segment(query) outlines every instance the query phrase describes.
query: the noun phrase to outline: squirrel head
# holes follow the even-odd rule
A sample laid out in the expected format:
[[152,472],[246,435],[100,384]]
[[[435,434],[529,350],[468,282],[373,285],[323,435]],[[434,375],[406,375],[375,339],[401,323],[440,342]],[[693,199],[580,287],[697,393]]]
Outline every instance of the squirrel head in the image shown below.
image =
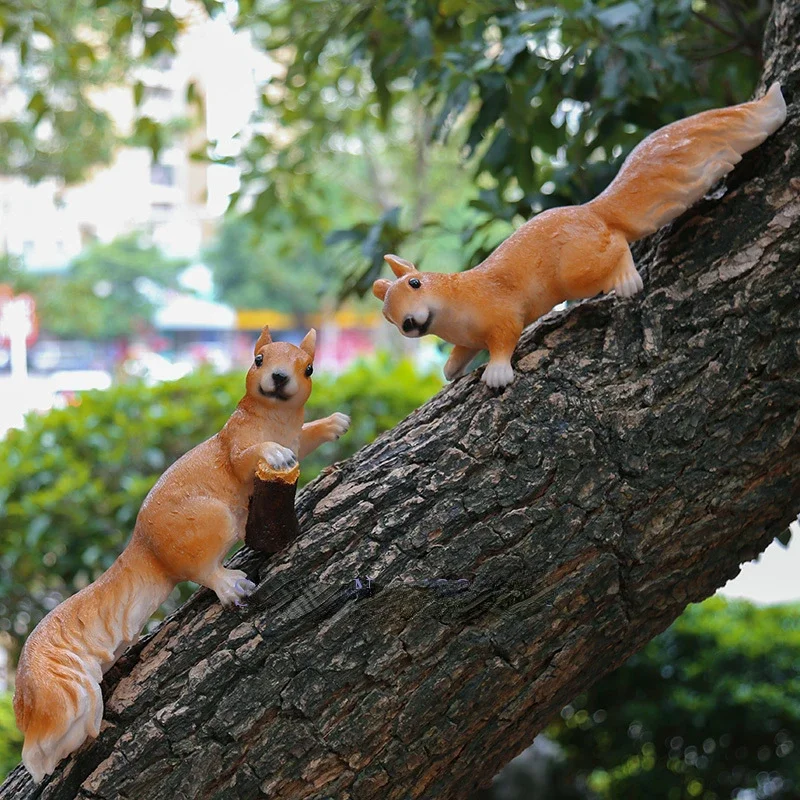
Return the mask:
[[388,263],[396,277],[394,281],[383,279],[376,280],[373,284],[372,291],[376,297],[384,302],[383,311],[384,317],[397,328],[406,337],[417,338],[429,333],[436,311],[434,294],[429,290],[434,279],[434,274],[420,272],[412,263],[395,255],[387,254],[383,259]]
[[316,342],[316,332],[313,328],[307,333],[298,347],[287,342],[273,342],[268,326],[264,326],[254,349],[254,360],[246,376],[247,394],[263,404],[279,408],[295,408],[302,407],[310,396],[312,385],[313,362]]

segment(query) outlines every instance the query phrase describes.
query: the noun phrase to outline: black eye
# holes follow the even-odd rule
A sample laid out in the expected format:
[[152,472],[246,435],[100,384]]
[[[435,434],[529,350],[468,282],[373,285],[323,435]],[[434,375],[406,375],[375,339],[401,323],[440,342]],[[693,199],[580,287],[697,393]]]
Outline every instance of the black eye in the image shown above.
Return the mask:
[[409,284],[412,288],[416,289],[420,288],[421,284],[420,280],[416,278],[413,278],[409,280]]
[[255,356],[254,362],[256,367],[260,367],[263,363],[263,355],[260,354]]
[[313,373],[313,365],[310,364],[306,367],[305,372],[305,376],[310,377]]

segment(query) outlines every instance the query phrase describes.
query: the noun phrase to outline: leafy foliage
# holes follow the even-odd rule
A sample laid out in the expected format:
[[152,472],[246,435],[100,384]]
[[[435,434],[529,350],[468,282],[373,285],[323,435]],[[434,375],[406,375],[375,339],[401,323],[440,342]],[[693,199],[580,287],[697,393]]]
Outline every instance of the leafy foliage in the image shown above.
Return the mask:
[[558,769],[567,787],[553,797],[570,796],[575,787],[588,786],[590,796],[607,800],[635,797],[716,800],[738,797],[767,798],[795,798],[800,790],[800,606],[758,608],[742,601],[729,602],[717,597],[689,608],[673,625],[617,670],[570,704],[548,732],[565,750],[565,760]]
[[204,254],[204,262],[212,269],[215,287],[221,300],[237,308],[270,308],[283,312],[301,315],[319,308],[322,295],[330,291],[333,263],[324,245],[324,239],[306,236],[303,228],[285,210],[277,209],[267,215],[261,229],[248,219],[230,217],[222,223],[214,240]]
[[[93,165],[108,163],[119,138],[96,90],[129,81],[137,63],[146,62],[159,55],[174,53],[176,38],[185,25],[165,5],[144,3],[139,0],[33,0],[0,0],[0,51],[5,67],[0,86],[6,92],[11,81],[14,90],[7,95],[13,113],[0,121],[0,172],[24,175],[34,180],[53,175],[71,183],[80,180]],[[163,127],[148,117],[139,116],[135,131],[140,141],[157,150],[164,142]],[[218,0],[203,0],[206,11],[211,14],[223,6]]]
[[[543,208],[588,200],[606,186],[629,150],[647,133],[681,116],[747,98],[760,71],[760,42],[769,2],[665,0],[575,0],[549,5],[502,0],[431,3],[397,0],[318,3],[302,0],[271,5],[246,4],[240,24],[267,31],[260,44],[287,67],[266,89],[264,116],[273,121],[274,140],[263,138],[244,151],[244,188],[259,192],[252,214],[256,217],[290,197],[302,204],[312,165],[346,135],[369,129],[378,140],[385,130],[412,143],[420,133],[409,119],[422,116],[423,138],[443,143],[450,139],[461,148],[479,195],[470,201],[476,216],[462,229],[465,248],[461,266],[476,262],[522,219]],[[413,247],[422,222],[412,213],[383,210],[379,222],[366,220],[338,237],[358,245],[359,268],[352,271],[345,288],[364,291],[379,272],[381,254],[409,241]]]
[[[0,560],[0,624],[19,642],[47,610],[97,577],[113,562],[131,533],[142,500],[163,471],[181,455],[222,428],[244,391],[242,374],[220,376],[202,372],[177,381],[148,388],[138,383],[122,385],[106,392],[86,393],[78,406],[28,418],[26,429],[12,432],[0,444],[0,523],[5,541]],[[383,358],[358,364],[339,378],[315,376],[315,388],[307,408],[308,419],[324,416],[338,410],[352,415],[354,428],[337,443],[327,445],[303,463],[302,481],[308,481],[330,460],[346,457],[428,399],[442,385],[437,377],[417,375],[409,364]]]
[[[653,129],[698,110],[744,100],[753,89],[761,64],[760,44],[770,0],[571,0],[550,4],[498,0],[429,2],[338,0],[279,3],[245,0],[223,9],[235,27],[251,30],[254,43],[282,66],[262,89],[261,108],[241,143],[242,187],[233,200],[264,231],[301,230],[307,243],[272,240],[267,252],[289,248],[289,264],[319,262],[342,273],[341,292],[364,292],[379,271],[383,252],[400,249],[433,268],[451,265],[439,262],[438,239],[453,238],[450,260],[461,268],[477,262],[524,218],[546,207],[585,201],[606,185],[631,147]],[[113,137],[104,114],[89,102],[89,89],[130,76],[134,64],[174,50],[183,24],[169,9],[130,0],[84,0],[67,4],[46,0],[31,4],[1,1],[2,49],[20,62],[18,83],[28,102],[25,114],[0,126],[1,167],[36,176],[55,173],[75,180],[92,160],[108,160]],[[164,143],[165,126],[144,116],[135,124],[134,141],[158,149]],[[449,188],[457,189],[458,202],[444,206],[434,200]],[[204,0],[207,14],[223,13],[220,0]],[[144,42],[141,56],[125,57],[134,41]],[[325,238],[331,234],[338,259],[324,249]],[[141,100],[142,86],[134,82],[134,100]]]
[[23,740],[22,734],[18,730],[15,723],[12,702],[12,693],[3,691],[0,695],[0,782],[20,760]]

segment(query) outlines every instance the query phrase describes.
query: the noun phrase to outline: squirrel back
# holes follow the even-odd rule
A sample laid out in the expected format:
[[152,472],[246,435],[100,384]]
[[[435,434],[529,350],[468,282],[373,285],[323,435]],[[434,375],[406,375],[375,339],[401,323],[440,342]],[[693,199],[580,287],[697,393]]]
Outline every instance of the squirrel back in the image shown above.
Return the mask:
[[778,83],[774,83],[761,99],[721,109],[706,111],[663,127],[647,137],[630,153],[613,182],[595,199],[586,204],[613,229],[623,233],[629,243],[652,233],[678,216],[700,198],[741,160],[742,155],[760,144],[783,123],[786,117],[786,105]]

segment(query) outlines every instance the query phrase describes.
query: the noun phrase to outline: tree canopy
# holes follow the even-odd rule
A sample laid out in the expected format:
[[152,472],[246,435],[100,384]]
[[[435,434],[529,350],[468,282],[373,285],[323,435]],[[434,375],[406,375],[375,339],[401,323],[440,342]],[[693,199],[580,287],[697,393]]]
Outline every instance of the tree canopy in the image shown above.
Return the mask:
[[[33,0],[0,0],[0,88],[5,100],[0,119],[0,172],[23,175],[35,180],[54,175],[69,183],[81,180],[93,165],[108,163],[123,137],[132,136],[156,150],[164,143],[165,127],[145,115],[138,115],[133,131],[116,131],[99,98],[98,90],[110,86],[130,84],[136,101],[141,100],[141,88],[135,74],[136,67],[163,53],[174,53],[176,39],[185,25],[165,4],[152,4],[134,0]],[[201,0],[206,13],[213,14],[221,10],[223,4],[217,0]]]

